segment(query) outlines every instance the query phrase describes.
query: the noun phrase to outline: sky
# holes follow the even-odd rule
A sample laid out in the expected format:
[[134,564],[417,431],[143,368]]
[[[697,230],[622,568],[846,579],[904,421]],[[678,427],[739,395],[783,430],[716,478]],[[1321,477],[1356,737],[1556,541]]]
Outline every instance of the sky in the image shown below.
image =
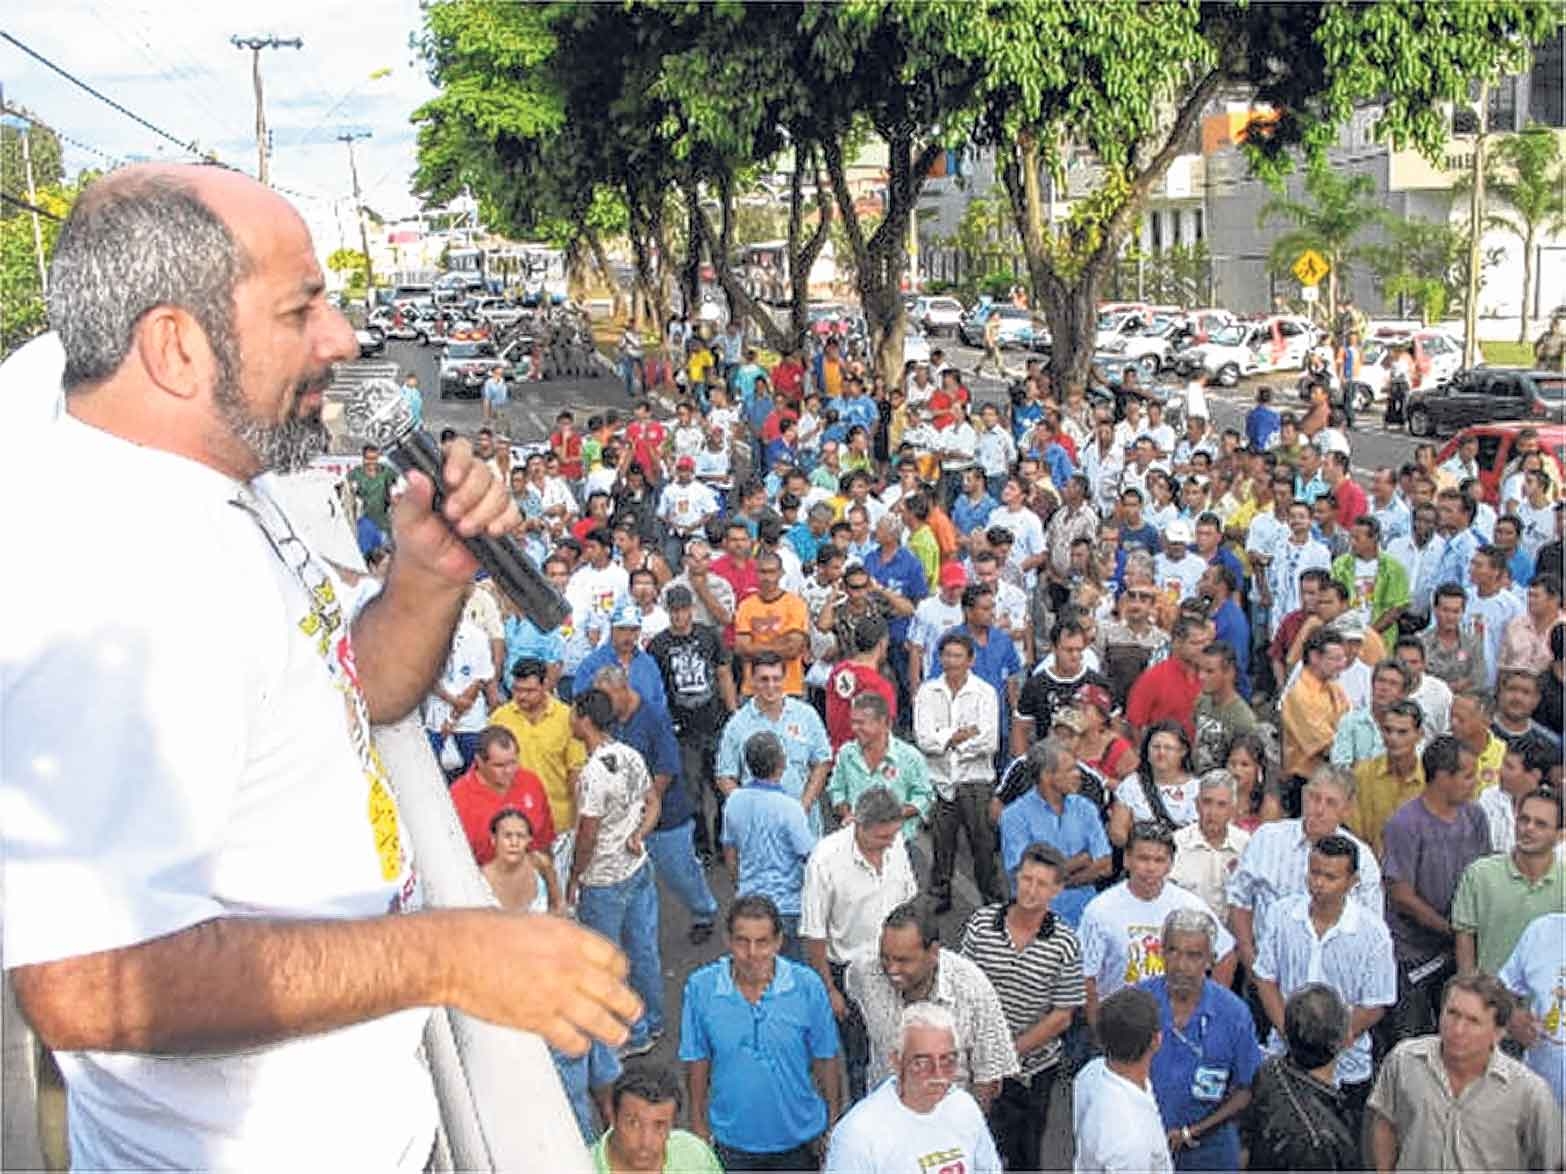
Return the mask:
[[[294,202],[310,225],[322,254],[342,244],[357,248],[346,147],[335,136],[345,131],[369,130],[373,137],[354,143],[364,203],[388,220],[417,211],[419,203],[407,190],[415,159],[415,129],[408,116],[435,93],[408,40],[420,27],[418,0],[268,0],[263,4],[235,6],[130,0],[37,0],[10,6],[0,28],[182,143],[194,140],[228,164],[254,175],[257,163],[250,51],[233,47],[230,36],[303,38],[303,48],[266,49],[261,55],[267,119],[272,133],[271,182]],[[66,144],[65,170],[108,166],[98,151],[118,159],[182,157],[179,148],[81,90],[7,41],[0,40],[0,78],[6,104],[25,108],[82,147]]]

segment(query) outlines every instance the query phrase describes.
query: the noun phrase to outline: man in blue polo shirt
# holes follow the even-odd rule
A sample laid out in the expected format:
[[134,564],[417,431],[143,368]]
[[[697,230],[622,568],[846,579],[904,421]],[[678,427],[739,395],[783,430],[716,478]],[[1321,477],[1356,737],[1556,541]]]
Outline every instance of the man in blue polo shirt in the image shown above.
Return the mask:
[[876,546],[864,559],[864,568],[879,586],[887,603],[889,636],[888,661],[898,689],[897,712],[906,721],[912,710],[906,648],[909,626],[916,606],[929,594],[930,586],[920,559],[902,544],[901,523],[894,512],[888,512],[876,523],[874,531]]
[[764,895],[749,895],[736,898],[727,916],[730,954],[696,970],[685,983],[679,1056],[688,1069],[691,1131],[713,1144],[725,1171],[793,1171],[818,1169],[820,1147],[841,1109],[837,1062],[838,1032],[825,987],[812,969],[781,956],[782,924],[776,906]]
[[787,761],[781,740],[771,732],[761,731],[751,735],[742,749],[749,782],[730,796],[724,806],[721,839],[725,860],[735,881],[735,893],[745,895],[760,893],[773,901],[783,919],[785,956],[805,961],[798,937],[805,864],[816,844],[800,802],[785,791],[780,782]]
[[592,687],[599,670],[616,664],[626,672],[630,685],[644,699],[666,709],[668,704],[661,671],[656,660],[640,648],[643,617],[641,610],[634,602],[627,600],[620,603],[612,612],[610,638],[585,657],[579,665],[573,680],[574,692],[581,693]]
[[1249,665],[1252,650],[1250,624],[1237,598],[1239,579],[1227,565],[1214,560],[1203,574],[1198,586],[1198,594],[1209,602],[1209,618],[1214,626],[1216,640],[1226,643],[1235,653],[1236,676],[1235,687],[1239,695],[1249,703],[1252,693]]
[[[992,687],[1000,701],[999,746],[1008,745],[1010,714],[1016,705],[1020,691],[1022,664],[1012,636],[994,625],[996,601],[994,588],[980,584],[970,584],[964,588],[960,598],[964,621],[948,630],[968,635],[973,640],[975,652],[970,671]],[[932,641],[925,679],[939,674],[934,645],[939,641]]]
[[804,807],[812,832],[819,835],[822,825],[817,802],[825,788],[832,763],[832,751],[823,722],[812,706],[783,694],[784,665],[777,653],[766,649],[751,658],[752,698],[732,714],[722,729],[714,769],[716,786],[726,798],[752,777],[744,758],[744,748],[753,734],[765,731],[778,736],[787,760],[779,782],[785,792]]
[[1138,984],[1155,998],[1160,1010],[1162,1042],[1152,1061],[1150,1077],[1177,1171],[1238,1170],[1240,1149],[1237,1121],[1250,1103],[1250,1089],[1262,1059],[1251,1014],[1245,1003],[1227,989],[1209,979],[1218,927],[1211,915],[1201,909],[1180,909],[1169,914],[1161,928],[1164,974]]
[[1095,894],[1095,881],[1110,875],[1111,851],[1102,823],[1093,804],[1078,793],[1080,777],[1074,756],[1063,743],[1051,738],[1029,747],[1025,769],[1037,779],[1033,788],[1007,806],[999,819],[1003,869],[1013,885],[1025,851],[1032,843],[1049,843],[1066,859],[1065,886],[1050,905],[1051,911],[1075,930],[1084,909]]

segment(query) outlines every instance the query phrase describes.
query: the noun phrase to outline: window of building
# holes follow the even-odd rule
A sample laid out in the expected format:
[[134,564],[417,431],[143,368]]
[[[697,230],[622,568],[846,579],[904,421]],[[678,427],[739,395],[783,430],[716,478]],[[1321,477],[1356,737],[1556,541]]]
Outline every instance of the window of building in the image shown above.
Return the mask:
[[1163,247],[1162,218],[1162,213],[1155,210],[1149,213],[1149,229],[1151,250],[1155,253],[1161,252]]
[[1171,221],[1171,245],[1178,248],[1182,243],[1182,216],[1180,210],[1176,209],[1170,211]]
[[1198,208],[1193,210],[1193,243],[1201,243],[1204,239],[1204,209]]
[[1536,48],[1533,67],[1530,76],[1528,107],[1530,121],[1554,128],[1566,128],[1566,27]]

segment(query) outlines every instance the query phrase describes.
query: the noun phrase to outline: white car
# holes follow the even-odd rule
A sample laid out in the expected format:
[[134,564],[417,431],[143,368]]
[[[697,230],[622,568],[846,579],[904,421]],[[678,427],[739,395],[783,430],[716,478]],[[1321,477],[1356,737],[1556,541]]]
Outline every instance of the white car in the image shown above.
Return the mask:
[[1245,375],[1302,369],[1307,354],[1315,343],[1316,329],[1306,318],[1289,315],[1279,315],[1262,319],[1235,323],[1211,332],[1207,342],[1187,348],[1176,356],[1175,366],[1184,374],[1191,375],[1202,370],[1221,386],[1232,387]]
[[1125,310],[1121,311],[1101,313],[1098,317],[1096,330],[1095,349],[1099,351],[1110,349],[1111,344],[1142,332],[1151,320],[1151,314],[1141,310]]
[[903,359],[905,364],[910,362],[924,364],[929,363],[931,358],[931,347],[928,337],[922,332],[910,326],[905,332],[904,341]]
[[523,308],[502,298],[486,298],[478,301],[474,311],[478,317],[493,324],[497,328],[506,328],[516,324],[524,314]]
[[1177,342],[1185,336],[1182,319],[1173,317],[1156,317],[1142,332],[1113,336],[1102,342],[1098,351],[1118,355],[1136,364],[1144,382],[1154,379],[1162,370],[1171,365]]
[[909,312],[909,318],[926,334],[956,334],[965,310],[960,301],[953,297],[941,296],[920,296],[914,303]]

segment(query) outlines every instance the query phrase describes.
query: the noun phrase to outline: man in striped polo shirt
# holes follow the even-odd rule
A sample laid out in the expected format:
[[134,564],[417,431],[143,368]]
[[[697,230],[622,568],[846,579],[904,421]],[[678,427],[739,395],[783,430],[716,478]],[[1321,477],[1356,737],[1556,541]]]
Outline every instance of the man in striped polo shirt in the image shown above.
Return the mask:
[[1008,1170],[1039,1169],[1042,1131],[1048,1115],[1051,1090],[1063,1052],[1062,1037],[1071,1024],[1075,1010],[1084,1004],[1085,994],[1079,944],[1070,927],[1050,911],[1051,902],[1063,890],[1067,864],[1060,851],[1048,843],[1035,843],[1024,849],[1015,878],[1015,898],[1011,903],[987,905],[973,912],[963,932],[960,951],[985,974],[998,995],[1020,1064],[1020,1072],[1005,1078],[991,1110],[991,1127]]

